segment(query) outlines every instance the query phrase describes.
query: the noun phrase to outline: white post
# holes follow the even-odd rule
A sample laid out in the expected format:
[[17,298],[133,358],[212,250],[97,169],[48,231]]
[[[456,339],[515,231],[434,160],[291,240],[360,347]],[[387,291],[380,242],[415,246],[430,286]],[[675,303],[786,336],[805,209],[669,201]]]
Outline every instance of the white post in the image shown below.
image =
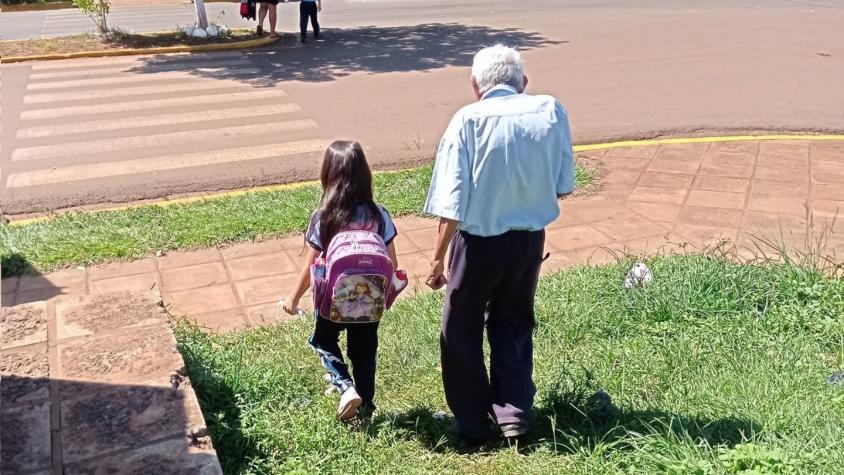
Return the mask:
[[194,0],[194,3],[196,11],[196,26],[205,30],[208,26],[208,22],[206,12],[204,5],[204,0]]

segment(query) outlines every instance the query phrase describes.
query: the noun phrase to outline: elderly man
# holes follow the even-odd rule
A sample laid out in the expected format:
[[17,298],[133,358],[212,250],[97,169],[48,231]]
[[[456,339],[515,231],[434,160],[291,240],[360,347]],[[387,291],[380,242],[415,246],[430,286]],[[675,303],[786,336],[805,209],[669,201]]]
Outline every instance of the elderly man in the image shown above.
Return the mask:
[[[481,50],[474,58],[470,82],[477,102],[462,108],[452,119],[439,146],[425,211],[440,218],[438,237],[427,285],[435,289],[447,286],[441,330],[441,360],[445,397],[456,418],[458,435],[477,443],[502,435],[509,439],[526,434],[536,389],[532,378],[533,362],[534,297],[544,252],[545,227],[559,216],[558,199],[574,191],[574,163],[567,113],[554,97],[523,94],[527,81],[519,52],[500,45]],[[490,346],[490,367],[488,376],[482,351],[484,326]],[[450,244],[448,279],[444,274],[444,257]]]

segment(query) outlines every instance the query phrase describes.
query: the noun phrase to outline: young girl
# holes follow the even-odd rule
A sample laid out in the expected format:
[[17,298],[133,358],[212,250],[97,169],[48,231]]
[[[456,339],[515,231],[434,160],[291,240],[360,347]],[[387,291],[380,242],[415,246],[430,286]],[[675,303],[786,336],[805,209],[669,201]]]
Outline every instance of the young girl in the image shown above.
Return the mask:
[[[372,176],[361,145],[355,141],[334,141],[326,151],[321,169],[320,178],[323,192],[319,208],[312,215],[305,236],[306,243],[310,246],[305,263],[295,288],[284,301],[283,309],[291,315],[297,313],[299,301],[310,285],[310,266],[327,248],[333,237],[342,231],[354,229],[367,229],[378,233],[383,239],[393,266],[397,269],[397,257],[393,241],[397,234],[395,226],[388,212],[373,201]],[[318,353],[321,363],[329,373],[333,385],[337,388],[341,395],[336,417],[343,421],[349,421],[356,416],[362,419],[368,418],[375,408],[374,403],[378,322],[364,323],[336,323],[316,314],[314,332],[309,342],[312,348]],[[345,330],[347,334],[348,357],[351,362],[353,377],[349,372],[338,343],[340,333]]]

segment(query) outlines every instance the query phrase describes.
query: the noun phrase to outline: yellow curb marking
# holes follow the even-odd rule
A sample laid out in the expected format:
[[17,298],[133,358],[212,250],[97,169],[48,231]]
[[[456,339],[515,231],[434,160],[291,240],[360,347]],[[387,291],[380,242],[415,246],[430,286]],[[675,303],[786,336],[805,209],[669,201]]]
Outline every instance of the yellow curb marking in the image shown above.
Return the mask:
[[64,59],[87,58],[140,55],[174,53],[187,53],[232,50],[259,47],[278,42],[282,37],[269,37],[230,43],[225,43],[202,45],[193,45],[145,48],[90,51],[59,54],[12,57],[2,58],[2,64],[35,61],[60,60]]
[[[575,152],[599,150],[623,147],[629,147],[668,144],[709,143],[722,142],[759,141],[796,141],[801,140],[824,141],[844,141],[844,134],[838,135],[833,134],[819,135],[799,135],[778,134],[770,135],[719,136],[705,137],[650,139],[622,141],[573,146]],[[221,199],[231,197],[243,196],[247,194],[295,189],[317,184],[315,180],[294,183],[271,185],[240,190],[236,190],[168,200],[159,202],[134,204],[110,208],[98,209],[90,212],[108,212],[126,210],[146,206],[158,206],[162,207],[187,204],[201,201]],[[9,225],[14,227],[23,226],[49,220],[50,215],[11,221]],[[406,169],[378,173],[398,173]]]

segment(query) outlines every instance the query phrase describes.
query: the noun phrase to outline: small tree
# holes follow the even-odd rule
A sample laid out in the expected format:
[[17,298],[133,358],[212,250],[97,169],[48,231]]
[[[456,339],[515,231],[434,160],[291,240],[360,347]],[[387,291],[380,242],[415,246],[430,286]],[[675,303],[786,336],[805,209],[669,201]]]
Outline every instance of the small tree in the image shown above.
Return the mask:
[[99,33],[104,35],[108,33],[107,16],[110,10],[110,0],[72,0],[73,5],[80,9],[84,13],[88,15],[95,23],[99,31]]

